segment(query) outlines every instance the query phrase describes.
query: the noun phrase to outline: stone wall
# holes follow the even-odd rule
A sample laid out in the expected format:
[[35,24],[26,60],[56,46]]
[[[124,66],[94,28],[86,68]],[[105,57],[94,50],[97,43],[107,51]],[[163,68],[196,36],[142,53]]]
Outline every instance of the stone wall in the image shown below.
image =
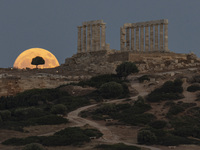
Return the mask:
[[165,53],[156,52],[148,53],[137,53],[128,51],[124,52],[116,51],[117,50],[114,50],[110,51],[101,51],[93,53],[89,53],[77,54],[75,55],[71,58],[66,59],[66,61],[64,65],[67,70],[82,71],[88,74],[100,74],[115,73],[116,66],[125,61],[128,61],[135,62],[139,69],[141,73],[164,71],[179,69],[184,68],[188,68],[193,67],[200,66],[200,60],[193,54],[180,54],[171,52]]

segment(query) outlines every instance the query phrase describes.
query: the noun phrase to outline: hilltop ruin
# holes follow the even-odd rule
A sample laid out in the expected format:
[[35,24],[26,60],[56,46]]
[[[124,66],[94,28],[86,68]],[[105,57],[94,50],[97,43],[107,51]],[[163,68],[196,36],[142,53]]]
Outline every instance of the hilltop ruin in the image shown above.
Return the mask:
[[82,26],[78,26],[77,54],[73,55],[72,57],[65,60],[65,64],[62,65],[66,70],[81,71],[85,72],[89,74],[96,74],[115,73],[115,69],[117,65],[124,61],[130,61],[136,63],[141,73],[164,71],[184,68],[191,67],[195,67],[200,65],[200,60],[193,54],[180,54],[172,52],[168,48],[168,22],[167,18],[162,20],[157,20],[144,22],[132,23],[125,23],[120,29],[120,50],[110,49],[110,45],[106,43],[106,38],[105,23],[101,20],[91,21],[82,23]]

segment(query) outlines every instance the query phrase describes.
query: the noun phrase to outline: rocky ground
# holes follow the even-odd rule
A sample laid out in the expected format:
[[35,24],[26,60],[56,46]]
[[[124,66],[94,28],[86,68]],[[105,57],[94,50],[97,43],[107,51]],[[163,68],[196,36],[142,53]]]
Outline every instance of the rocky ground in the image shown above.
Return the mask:
[[[80,147],[67,146],[61,147],[47,147],[48,150],[88,150],[92,149],[96,145],[102,143],[114,143],[123,142],[130,145],[135,145],[137,142],[137,131],[141,128],[139,127],[119,125],[115,125],[107,126],[105,121],[95,121],[88,118],[84,119],[78,116],[81,111],[96,107],[96,105],[91,105],[93,106],[88,106],[80,108],[70,113],[66,116],[71,122],[70,124],[56,125],[46,126],[48,125],[42,126],[38,126],[26,127],[24,133],[15,131],[7,130],[0,130],[0,142],[12,137],[23,137],[39,135],[50,135],[57,131],[70,126],[81,126],[87,124],[97,128],[104,134],[103,138],[98,140],[94,140],[90,143],[84,145]],[[195,93],[187,92],[186,89],[190,84],[186,81],[192,80],[192,77],[199,74],[199,68],[191,68],[187,69],[172,71],[151,74],[151,79],[149,82],[139,83],[135,80],[138,76],[141,76],[141,74],[129,76],[128,78],[130,81],[130,87],[138,92],[138,95],[145,96],[154,89],[162,85],[165,81],[169,80],[173,80],[178,77],[182,78],[184,82],[183,85],[184,91],[183,95],[186,97],[179,101],[188,102],[195,102],[200,107],[200,103],[195,101],[197,92]],[[194,145],[182,145],[175,147],[169,147],[153,145],[149,147],[147,146],[143,146],[142,145],[143,149],[162,150],[167,150],[171,148],[174,148],[178,150],[195,150],[200,149],[200,146]],[[154,103],[151,105],[153,109],[152,108],[149,112],[153,113],[157,118],[162,119],[163,115],[167,113],[168,109],[163,108],[164,102],[160,103]],[[22,147],[10,146],[5,146],[0,143],[0,149],[5,150],[20,150]],[[116,100],[108,102],[110,103],[119,103],[124,102],[124,99]],[[32,73],[28,72],[25,72],[24,76],[37,74],[37,71],[33,71]],[[22,73],[17,71],[14,73],[11,71],[7,71],[11,74],[15,75],[19,75]],[[136,100],[137,96],[132,96],[130,102]]]

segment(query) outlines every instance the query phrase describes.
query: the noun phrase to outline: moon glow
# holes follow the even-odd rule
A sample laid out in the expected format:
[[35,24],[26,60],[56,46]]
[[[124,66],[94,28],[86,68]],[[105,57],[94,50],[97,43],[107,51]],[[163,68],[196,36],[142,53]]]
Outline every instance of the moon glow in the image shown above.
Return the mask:
[[20,69],[29,68],[36,68],[36,66],[35,65],[31,65],[32,59],[36,57],[36,56],[40,56],[41,57],[45,60],[45,64],[44,65],[40,65],[37,67],[42,69],[45,68],[53,68],[59,66],[59,63],[56,57],[50,52],[44,49],[40,48],[32,48],[27,50],[26,50],[21,53],[17,58],[14,63],[13,67],[16,68]]

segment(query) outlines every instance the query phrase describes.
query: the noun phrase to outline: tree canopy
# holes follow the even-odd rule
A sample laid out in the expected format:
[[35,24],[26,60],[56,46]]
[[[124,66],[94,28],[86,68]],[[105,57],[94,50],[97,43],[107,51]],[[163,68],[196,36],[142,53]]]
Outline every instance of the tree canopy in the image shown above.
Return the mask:
[[134,64],[136,63],[130,62],[123,62],[123,63],[117,66],[116,71],[118,76],[121,77],[125,77],[125,78],[132,73],[136,73],[139,72],[139,71],[136,65]]
[[31,63],[32,65],[36,65],[36,68],[38,68],[38,65],[42,65],[45,64],[45,60],[41,57],[39,56],[35,56],[37,57],[33,58]]

